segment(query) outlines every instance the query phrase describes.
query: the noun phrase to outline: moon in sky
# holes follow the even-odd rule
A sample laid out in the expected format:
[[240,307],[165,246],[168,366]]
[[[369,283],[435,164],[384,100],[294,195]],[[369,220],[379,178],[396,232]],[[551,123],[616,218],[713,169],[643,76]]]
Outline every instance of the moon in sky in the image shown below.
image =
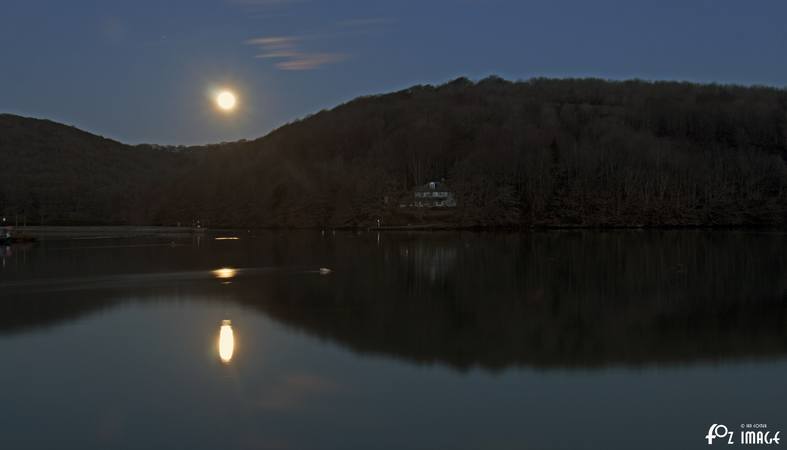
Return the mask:
[[237,99],[234,93],[228,90],[224,90],[219,93],[216,97],[216,103],[219,108],[224,111],[230,111],[235,108],[237,103]]

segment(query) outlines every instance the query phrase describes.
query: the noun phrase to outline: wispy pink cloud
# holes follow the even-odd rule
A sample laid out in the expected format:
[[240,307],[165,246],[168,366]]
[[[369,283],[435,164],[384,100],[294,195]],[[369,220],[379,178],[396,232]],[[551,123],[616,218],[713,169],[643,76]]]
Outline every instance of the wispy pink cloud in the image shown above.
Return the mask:
[[293,36],[271,36],[269,37],[262,37],[250,39],[245,42],[248,44],[261,46],[270,49],[293,48],[301,38]]
[[287,58],[293,58],[298,56],[297,52],[286,50],[280,50],[276,51],[271,51],[257,54],[253,57],[260,59]]
[[320,67],[324,65],[337,63],[347,59],[347,55],[339,53],[314,53],[310,54],[299,54],[286,60],[282,61],[276,63],[276,67],[282,70],[296,71],[305,70],[312,70]]
[[[256,47],[257,51],[254,57],[263,60],[273,60],[272,64],[279,70],[296,71],[314,70],[324,66],[341,62],[351,58],[347,53],[322,49],[317,51],[311,44],[318,41],[323,46],[327,41],[347,39],[361,35],[369,35],[394,22],[394,19],[386,17],[366,17],[362,16],[337,22],[319,32],[314,32],[305,34],[260,36],[246,40],[245,44]],[[283,5],[304,0],[227,0],[233,2],[251,5]]]
[[281,70],[296,71],[313,70],[325,65],[337,63],[348,58],[346,54],[330,52],[309,52],[301,50],[301,42],[305,38],[298,36],[266,36],[247,40],[245,44],[256,46],[260,52],[254,58],[265,59],[276,59],[275,66]]

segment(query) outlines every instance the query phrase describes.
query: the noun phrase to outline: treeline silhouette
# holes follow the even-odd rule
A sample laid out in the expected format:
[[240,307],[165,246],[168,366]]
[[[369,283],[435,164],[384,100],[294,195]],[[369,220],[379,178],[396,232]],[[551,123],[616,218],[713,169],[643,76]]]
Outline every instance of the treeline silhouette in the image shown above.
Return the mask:
[[0,118],[0,213],[12,224],[42,225],[61,224],[134,224],[147,223],[151,217],[148,205],[151,199],[164,194],[160,188],[164,181],[178,175],[179,169],[190,166],[189,159],[175,153],[157,150],[149,146],[130,146],[67,126],[49,121],[2,114]]
[[[186,224],[198,220],[211,227],[345,227],[374,225],[379,217],[385,225],[431,223],[448,226],[598,226],[755,225],[784,224],[787,176],[787,92],[783,89],[675,82],[611,81],[596,79],[534,79],[515,83],[491,76],[476,83],[463,78],[438,86],[418,86],[386,95],[363,97],[282,127],[261,139],[167,151],[148,146],[131,147],[54,124],[0,115],[0,156],[11,175],[0,180],[0,207],[6,215],[23,213],[43,223],[73,223]],[[431,180],[444,180],[455,192],[459,207],[443,211],[399,208],[415,187]]]

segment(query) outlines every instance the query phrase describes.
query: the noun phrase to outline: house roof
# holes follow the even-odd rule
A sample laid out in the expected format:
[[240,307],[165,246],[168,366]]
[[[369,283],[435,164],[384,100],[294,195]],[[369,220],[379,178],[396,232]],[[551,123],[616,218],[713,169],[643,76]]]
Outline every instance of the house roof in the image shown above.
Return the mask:
[[[417,187],[415,189],[416,192],[446,191],[450,191],[449,187],[445,183],[437,181],[433,181]],[[431,187],[433,184],[434,188]]]

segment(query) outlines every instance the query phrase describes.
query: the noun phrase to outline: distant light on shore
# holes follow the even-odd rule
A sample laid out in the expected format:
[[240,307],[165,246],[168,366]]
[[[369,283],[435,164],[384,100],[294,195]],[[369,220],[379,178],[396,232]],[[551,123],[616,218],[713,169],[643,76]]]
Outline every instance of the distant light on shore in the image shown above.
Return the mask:
[[223,320],[220,329],[218,348],[219,350],[219,357],[224,364],[230,364],[234,351],[234,336],[230,320]]
[[237,269],[232,268],[228,267],[223,267],[225,268],[220,268],[212,271],[212,273],[216,278],[225,280],[234,278],[237,274]]
[[229,240],[238,240],[241,238],[234,236],[229,236],[225,237],[215,237],[214,239],[218,241]]

